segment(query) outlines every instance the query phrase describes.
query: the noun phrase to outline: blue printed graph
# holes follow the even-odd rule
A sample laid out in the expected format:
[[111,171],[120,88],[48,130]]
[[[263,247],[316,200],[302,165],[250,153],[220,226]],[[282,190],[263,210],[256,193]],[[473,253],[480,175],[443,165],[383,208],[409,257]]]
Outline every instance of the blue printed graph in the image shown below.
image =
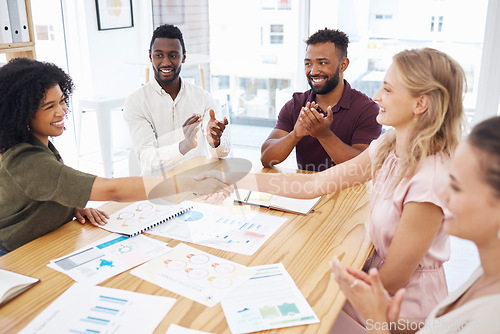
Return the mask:
[[198,211],[187,211],[178,217],[187,222],[190,221],[196,221],[201,219],[202,217],[203,219],[203,213],[202,213]]

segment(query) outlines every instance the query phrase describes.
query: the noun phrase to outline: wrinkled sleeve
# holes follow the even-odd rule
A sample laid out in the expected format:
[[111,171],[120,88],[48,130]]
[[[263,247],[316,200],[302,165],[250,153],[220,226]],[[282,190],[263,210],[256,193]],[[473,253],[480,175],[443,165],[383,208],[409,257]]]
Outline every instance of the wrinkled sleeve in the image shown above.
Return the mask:
[[295,107],[295,103],[293,99],[292,99],[286,103],[282,108],[280,111],[275,128],[281,130],[285,131],[289,133],[294,129],[295,123],[293,120],[292,116],[292,112]]
[[53,201],[58,203],[67,207],[76,207],[83,208],[88,202],[94,181],[96,176],[75,170],[58,161],[55,157],[40,147],[33,146],[28,145],[21,145],[14,149],[6,163],[5,169],[17,186],[31,199],[35,201]]
[[155,133],[153,124],[146,117],[144,110],[147,106],[142,106],[136,101],[136,97],[132,95],[127,98],[124,108],[124,118],[128,126],[135,153],[138,159],[142,175],[153,175],[162,165],[167,166],[179,162],[183,157],[179,150],[179,142],[158,147],[158,142]]

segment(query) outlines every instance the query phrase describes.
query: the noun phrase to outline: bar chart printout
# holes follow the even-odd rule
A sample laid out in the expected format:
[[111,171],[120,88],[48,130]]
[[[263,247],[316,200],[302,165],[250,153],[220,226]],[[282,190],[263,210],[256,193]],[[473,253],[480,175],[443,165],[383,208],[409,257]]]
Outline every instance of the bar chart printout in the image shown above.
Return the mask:
[[24,328],[20,333],[72,333],[76,334],[105,333],[152,333],[175,303],[175,299],[167,297],[147,295],[134,292],[79,283],[75,283]]
[[319,320],[291,277],[282,264],[264,265],[250,268],[256,269],[256,274],[244,284],[220,301],[228,324],[232,333],[247,333],[272,329],[318,323]]

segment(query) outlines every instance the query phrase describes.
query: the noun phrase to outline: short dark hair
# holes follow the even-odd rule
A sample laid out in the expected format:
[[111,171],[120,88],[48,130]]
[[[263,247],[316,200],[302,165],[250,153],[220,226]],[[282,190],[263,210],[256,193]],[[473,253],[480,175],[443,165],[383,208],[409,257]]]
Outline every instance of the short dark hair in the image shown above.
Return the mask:
[[179,28],[173,25],[169,24],[163,24],[165,25],[161,25],[154,30],[151,40],[150,45],[150,52],[151,50],[155,39],[160,38],[166,38],[177,39],[179,40],[182,47],[183,53],[184,54],[186,54],[186,50],[182,33]]
[[347,57],[347,49],[349,42],[349,38],[343,31],[325,28],[318,31],[310,36],[306,41],[307,46],[321,43],[325,43],[330,42],[335,44],[335,47],[338,52],[340,57]]
[[32,138],[32,134],[28,131],[28,126],[39,108],[40,104],[44,98],[47,90],[58,84],[67,103],[69,97],[73,91],[74,87],[72,79],[61,69],[54,64],[46,62],[42,62],[25,58],[14,58],[0,69],[0,155],[12,147],[20,143],[30,142]]

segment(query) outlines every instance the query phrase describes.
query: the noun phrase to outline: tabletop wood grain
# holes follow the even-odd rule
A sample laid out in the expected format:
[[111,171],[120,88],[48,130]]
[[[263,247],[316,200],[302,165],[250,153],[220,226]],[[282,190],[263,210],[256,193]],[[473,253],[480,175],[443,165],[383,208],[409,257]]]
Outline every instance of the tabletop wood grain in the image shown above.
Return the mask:
[[[331,276],[328,261],[335,255],[340,256],[345,265],[361,268],[371,252],[372,246],[368,236],[369,204],[368,185],[361,185],[323,197],[310,214],[302,215],[252,207],[252,209],[268,214],[284,217],[288,219],[282,226],[252,257],[193,244],[188,244],[201,250],[246,266],[254,266],[281,262],[319,318],[321,323],[266,331],[266,333],[328,333],[346,299]],[[0,268],[38,278],[41,282],[0,308],[0,332],[5,333],[15,333],[22,329],[62,293],[74,283],[71,278],[46,266],[50,260],[66,255],[106,236],[109,232],[88,224],[83,225],[73,220],[54,231],[31,242],[0,258]],[[98,285],[149,294],[172,297],[178,300],[156,329],[155,333],[165,333],[172,322],[185,327],[213,333],[230,333],[220,303],[210,308],[178,295],[132,275],[127,271],[105,281]],[[223,160],[196,158],[168,172],[169,175],[194,175],[208,168],[226,168]],[[107,202],[101,207],[109,213],[116,211],[128,204],[124,203]],[[174,247],[179,241],[145,233],[149,237],[168,242],[169,246]],[[283,169],[255,169],[264,172],[283,172]]]

